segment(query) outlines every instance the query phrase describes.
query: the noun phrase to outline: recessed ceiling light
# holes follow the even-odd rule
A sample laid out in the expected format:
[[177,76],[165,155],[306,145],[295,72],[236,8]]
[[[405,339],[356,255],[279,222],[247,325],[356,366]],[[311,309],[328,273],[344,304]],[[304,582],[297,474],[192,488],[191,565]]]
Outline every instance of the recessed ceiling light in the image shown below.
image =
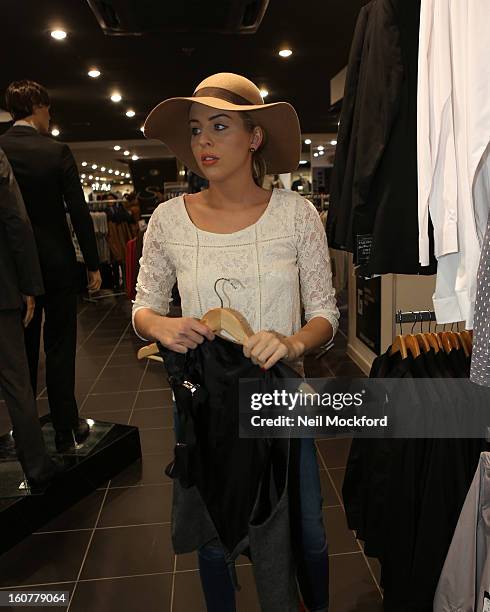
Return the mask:
[[125,156],[129,156],[130,155],[130,151],[129,150],[125,150],[124,153]]
[[92,78],[98,78],[101,74],[101,72],[97,69],[93,68],[95,69],[91,69],[88,73],[88,76]]
[[320,156],[323,156],[325,154],[324,150],[320,150],[319,153]]
[[129,118],[133,118],[135,115],[136,114],[134,110],[130,109],[126,111],[126,116]]
[[140,129],[141,132],[144,133],[144,126],[141,126]]
[[88,178],[89,180],[93,180],[93,175],[89,175]]
[[56,128],[53,128],[51,132],[52,136],[56,137],[60,135],[60,130]]
[[88,166],[87,165],[87,162],[85,161],[84,161],[80,164],[84,167]]
[[126,173],[126,177],[129,178],[130,178],[130,173]]
[[101,172],[105,172],[106,170],[107,169],[103,166],[100,167]]
[[268,90],[267,90],[263,88],[260,90],[260,94],[262,98],[266,98],[269,94]]
[[108,169],[108,173],[111,174],[113,173],[113,170],[112,169]]
[[313,155],[314,157],[318,157],[319,155],[316,151]]
[[124,185],[124,181],[120,181],[121,186],[123,183]]
[[117,169],[114,174],[117,175],[121,174],[120,173],[119,169],[118,171]]
[[97,169],[98,165],[97,167],[97,164],[92,164],[91,168],[94,170]]
[[120,93],[116,92],[114,92],[111,96],[110,100],[116,103],[120,102],[122,99],[122,97]]
[[279,51],[279,55],[284,58],[287,58],[291,56],[293,52],[289,49],[283,49]]
[[317,147],[318,151],[322,151],[324,150],[324,146],[322,145],[320,145]]
[[51,31],[51,37],[57,40],[64,40],[67,36],[67,35],[66,31],[59,29],[57,30],[55,30]]
[[334,140],[330,141],[330,144],[334,146],[337,145],[337,140]]
[[82,173],[84,174],[81,174],[81,178],[83,179],[86,178],[86,174]]
[[299,164],[302,165],[304,165],[308,163],[308,161],[306,160],[300,160]]
[[113,147],[115,151],[119,151],[121,148],[121,146],[117,145],[116,145]]
[[304,142],[306,145],[310,145],[312,141],[310,141],[312,140],[308,138],[307,139],[306,138]]
[[135,161],[139,159],[138,155],[134,155],[130,158],[134,161]]

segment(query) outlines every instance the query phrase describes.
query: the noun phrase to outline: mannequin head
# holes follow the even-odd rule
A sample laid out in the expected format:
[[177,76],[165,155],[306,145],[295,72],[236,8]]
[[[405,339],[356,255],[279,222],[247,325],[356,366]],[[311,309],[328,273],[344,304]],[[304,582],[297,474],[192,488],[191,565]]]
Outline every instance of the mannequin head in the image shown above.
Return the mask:
[[255,124],[251,115],[238,111],[224,111],[205,106],[201,104],[192,104],[189,114],[190,141],[194,157],[203,175],[211,182],[218,182],[227,181],[236,176],[243,176],[245,172],[261,187],[265,172],[265,165],[260,156],[259,149],[264,144],[265,136],[263,129]]
[[50,101],[48,92],[43,86],[33,81],[24,80],[11,83],[8,87],[6,93],[6,106],[15,121],[24,120],[30,123],[42,134],[47,134],[49,130],[50,116]]

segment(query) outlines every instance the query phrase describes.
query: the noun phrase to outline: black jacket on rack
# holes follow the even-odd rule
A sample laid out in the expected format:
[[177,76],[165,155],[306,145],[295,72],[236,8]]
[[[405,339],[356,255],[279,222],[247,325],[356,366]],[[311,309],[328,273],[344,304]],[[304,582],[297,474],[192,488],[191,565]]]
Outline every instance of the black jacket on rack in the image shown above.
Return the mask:
[[417,82],[420,0],[375,0],[361,10],[349,61],[349,68],[341,117],[327,230],[330,247],[352,251],[357,264],[357,236],[372,236],[370,256],[364,271],[368,274],[396,273],[411,274],[433,274],[437,268],[433,255],[430,267],[421,267],[418,260],[417,129]]
[[[432,612],[433,598],[459,515],[478,463],[480,453],[487,445],[484,439],[415,439],[355,439],[351,447],[342,491],[349,527],[357,532],[357,537],[364,542],[365,554],[380,559],[384,594],[384,610],[388,612]],[[404,360],[399,353],[391,355],[389,350],[374,361],[370,374],[370,378],[467,378],[469,361],[462,352],[452,350],[448,356],[442,349],[436,354],[431,350],[415,358],[409,356]],[[439,402],[443,410],[454,399],[434,394],[425,400],[429,403]],[[464,390],[461,401],[465,401]]]
[[41,135],[32,127],[20,125],[11,128],[0,137],[0,146],[4,151],[11,165],[22,195],[35,235],[46,291],[70,288],[75,290],[78,278],[75,253],[66,219],[65,204],[70,216],[86,264],[89,270],[97,270],[99,263],[95,235],[92,222],[80,182],[77,166],[68,145],[60,143],[49,137]]

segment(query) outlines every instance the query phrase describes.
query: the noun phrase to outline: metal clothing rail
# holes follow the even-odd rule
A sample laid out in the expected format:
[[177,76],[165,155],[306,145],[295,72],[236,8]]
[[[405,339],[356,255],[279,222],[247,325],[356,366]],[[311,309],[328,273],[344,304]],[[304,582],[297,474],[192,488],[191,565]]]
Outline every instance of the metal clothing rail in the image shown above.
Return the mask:
[[395,321],[397,324],[410,323],[425,322],[436,321],[436,317],[435,312],[430,310],[422,311],[413,311],[403,312],[400,310],[395,313]]

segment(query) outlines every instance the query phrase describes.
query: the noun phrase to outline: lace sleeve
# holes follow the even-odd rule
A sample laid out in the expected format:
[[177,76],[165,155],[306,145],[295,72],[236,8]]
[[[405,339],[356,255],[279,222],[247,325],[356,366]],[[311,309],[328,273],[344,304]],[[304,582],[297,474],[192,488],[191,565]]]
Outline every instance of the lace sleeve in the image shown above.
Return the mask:
[[338,327],[339,312],[336,304],[335,291],[332,285],[332,272],[326,235],[319,214],[312,203],[302,198],[296,213],[296,230],[297,258],[299,270],[302,302],[305,310],[305,317],[308,322],[315,317],[323,317],[332,324],[334,335]]
[[157,209],[152,216],[145,234],[142,254],[136,289],[136,297],[133,303],[133,328],[134,326],[134,315],[140,308],[148,308],[162,315],[168,314],[172,288],[176,279],[176,274],[174,266],[169,257],[165,245],[165,235]]

